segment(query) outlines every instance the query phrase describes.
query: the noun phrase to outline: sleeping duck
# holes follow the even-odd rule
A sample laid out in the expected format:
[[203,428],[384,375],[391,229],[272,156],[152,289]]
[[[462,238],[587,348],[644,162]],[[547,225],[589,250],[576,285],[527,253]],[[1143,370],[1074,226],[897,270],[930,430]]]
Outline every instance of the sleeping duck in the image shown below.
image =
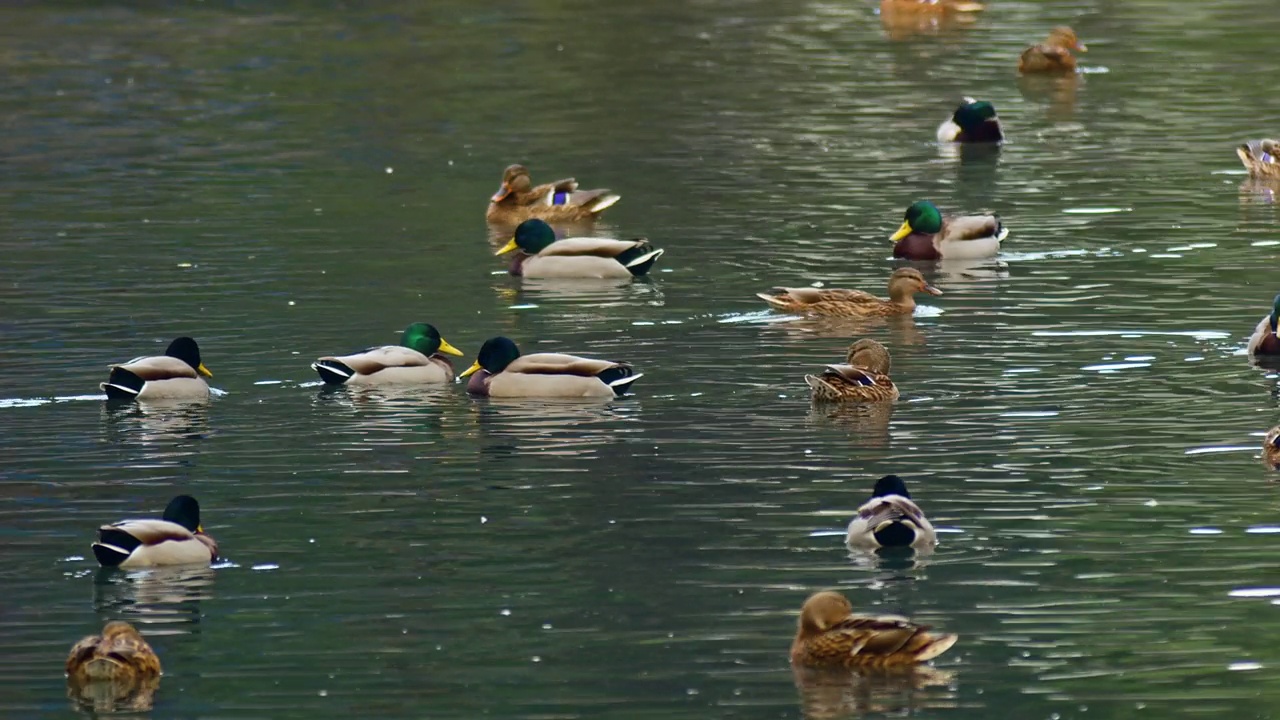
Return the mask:
[[123,363],[111,365],[109,378],[99,386],[111,400],[204,400],[210,397],[210,388],[201,376],[212,377],[212,373],[202,363],[199,347],[194,339],[185,336],[174,339],[168,346],[164,355],[138,357]]
[[823,591],[811,595],[802,607],[790,653],[792,666],[813,667],[876,669],[906,667],[926,662],[944,653],[954,645],[958,638],[955,634],[929,633],[930,627],[916,624],[904,617],[888,615],[861,615],[853,613],[851,604],[844,595],[833,591]]
[[172,499],[166,507],[161,519],[133,519],[102,526],[98,532],[98,540],[90,546],[98,562],[105,567],[133,568],[193,564],[209,565],[218,558],[218,546],[215,540],[202,531],[199,503],[191,496],[181,495]]
[[444,340],[434,326],[424,323],[413,323],[402,332],[400,344],[369,348],[349,355],[320,357],[311,366],[325,383],[331,385],[436,384],[452,382],[454,378],[453,366],[445,354],[463,356],[462,352]]
[[557,240],[553,228],[542,220],[534,218],[523,222],[517,227],[511,240],[495,254],[501,255],[518,250],[509,269],[512,275],[533,278],[627,278],[645,276],[665,250],[655,248],[644,238],[623,241],[605,238],[579,237]]
[[620,200],[620,196],[607,189],[578,190],[578,184],[572,177],[534,187],[527,168],[516,163],[505,169],[500,188],[491,198],[486,214],[486,221],[495,224],[514,225],[527,219],[535,217],[554,222],[571,222],[591,220]]

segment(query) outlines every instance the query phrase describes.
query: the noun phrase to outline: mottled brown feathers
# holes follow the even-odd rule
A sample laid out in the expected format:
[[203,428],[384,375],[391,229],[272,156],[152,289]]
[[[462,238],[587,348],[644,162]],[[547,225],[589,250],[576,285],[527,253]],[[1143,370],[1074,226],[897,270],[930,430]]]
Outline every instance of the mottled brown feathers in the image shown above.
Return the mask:
[[811,595],[802,608],[790,654],[791,663],[811,667],[884,668],[912,665],[928,661],[950,649],[957,640],[957,635],[929,633],[929,626],[915,624],[906,618],[891,616],[855,615],[847,598],[837,592],[825,591]]

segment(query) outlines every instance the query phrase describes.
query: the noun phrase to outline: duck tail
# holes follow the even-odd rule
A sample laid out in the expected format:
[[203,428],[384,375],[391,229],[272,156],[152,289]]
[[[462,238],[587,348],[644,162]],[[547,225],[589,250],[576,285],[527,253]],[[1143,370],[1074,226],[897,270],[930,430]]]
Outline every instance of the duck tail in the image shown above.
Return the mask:
[[813,398],[817,400],[839,400],[841,397],[839,391],[831,384],[826,380],[820,376],[807,373],[804,377],[805,382],[811,389]]
[[877,542],[883,547],[910,547],[916,540],[916,529],[912,524],[901,521],[895,520],[882,523],[874,529],[873,534]]
[[622,396],[626,394],[631,384],[642,377],[644,373],[635,373],[633,368],[627,364],[621,363],[598,374],[597,377],[614,391],[615,396]]
[[996,238],[997,242],[1001,242],[1009,235],[1009,229],[1005,226],[1003,224],[1002,220],[998,214],[993,215],[996,225]]
[[769,293],[756,293],[756,296],[774,307],[781,308],[787,308],[788,304],[786,299],[787,295],[786,289],[781,287],[776,287],[770,289]]
[[109,399],[120,400],[131,400],[136,398],[142,390],[145,384],[144,380],[134,373],[121,367],[113,367],[107,381],[100,384],[100,388],[104,391]]
[[627,268],[633,276],[638,277],[646,275],[659,258],[666,252],[662,248],[655,249],[646,242],[634,248],[626,251],[618,256],[617,260]]
[[926,662],[941,655],[951,648],[958,641],[958,635],[950,633],[943,634],[928,634],[928,643],[917,651],[915,657],[918,662]]
[[118,566],[128,558],[141,544],[140,540],[126,532],[109,526],[99,529],[99,540],[90,547],[101,566],[108,567]]
[[317,372],[325,383],[331,385],[341,385],[356,373],[353,369],[341,362],[333,359],[322,359],[312,363],[311,368]]
[[621,199],[620,195],[611,192],[605,191],[605,194],[589,203],[588,210],[594,214],[601,212],[615,204]]

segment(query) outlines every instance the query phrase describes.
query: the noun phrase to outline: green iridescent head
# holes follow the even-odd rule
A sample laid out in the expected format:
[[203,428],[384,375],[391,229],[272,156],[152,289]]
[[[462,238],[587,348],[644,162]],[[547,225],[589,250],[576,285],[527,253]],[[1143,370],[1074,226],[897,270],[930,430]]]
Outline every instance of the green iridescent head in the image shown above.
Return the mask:
[[529,255],[536,255],[557,240],[554,230],[550,225],[542,220],[534,218],[523,222],[517,227],[511,240],[495,254],[500,255],[518,249]]
[[934,234],[941,232],[942,228],[942,215],[934,204],[926,200],[919,200],[909,206],[904,215],[904,221],[898,230],[890,238],[895,242],[913,233]]
[[459,356],[464,354],[442,338],[438,330],[432,325],[425,323],[413,323],[403,331],[400,344],[428,356],[441,352]]

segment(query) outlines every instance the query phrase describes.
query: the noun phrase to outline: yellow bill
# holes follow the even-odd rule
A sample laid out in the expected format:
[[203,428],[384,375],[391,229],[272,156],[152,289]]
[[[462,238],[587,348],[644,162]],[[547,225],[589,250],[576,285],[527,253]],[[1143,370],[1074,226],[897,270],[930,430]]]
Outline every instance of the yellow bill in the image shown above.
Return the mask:
[[518,246],[514,238],[512,238],[502,248],[495,253],[495,255],[502,255],[512,251],[518,249]]
[[895,242],[905,237],[913,232],[913,229],[908,221],[904,221],[898,230],[891,236],[890,240]]
[[440,342],[439,351],[456,356],[462,356],[464,353],[453,346],[441,337]]
[[469,368],[461,373],[458,377],[461,378],[465,378],[479,370],[482,369],[480,364],[477,359]]
[[207,377],[213,377],[212,372],[201,362],[197,368],[198,373]]

